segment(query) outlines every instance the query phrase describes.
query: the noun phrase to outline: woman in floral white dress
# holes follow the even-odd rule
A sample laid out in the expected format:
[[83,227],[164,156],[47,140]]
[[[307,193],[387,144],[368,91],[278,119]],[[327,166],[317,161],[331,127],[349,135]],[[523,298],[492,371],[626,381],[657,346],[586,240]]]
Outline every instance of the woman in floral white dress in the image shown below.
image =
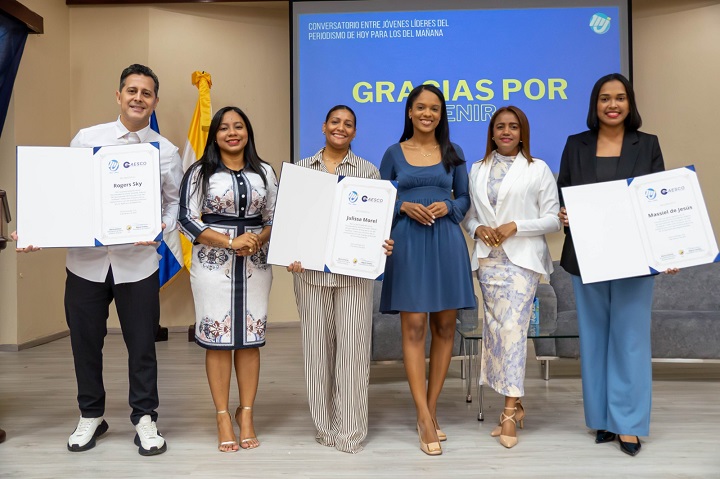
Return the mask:
[[[200,160],[187,171],[182,183],[179,220],[183,232],[193,243],[191,281],[196,313],[195,338],[197,344],[206,349],[206,373],[217,412],[219,451],[228,452],[258,447],[259,443],[255,434],[252,418],[252,410],[258,385],[260,357],[258,348],[265,344],[265,328],[269,293],[272,280],[272,270],[266,259],[277,189],[277,179],[271,166],[260,159],[256,151],[252,127],[246,115],[238,107],[224,107],[213,116],[208,135],[208,143]],[[236,439],[228,408],[230,383],[234,361],[240,402],[235,414],[240,430],[240,442]]]
[[506,106],[498,109],[490,120],[485,157],[472,165],[469,179],[471,206],[462,224],[475,241],[472,263],[482,289],[484,314],[482,368],[481,380],[505,397],[505,406],[498,426],[491,433],[506,449],[517,445],[516,424],[522,427],[525,413],[519,398],[524,395],[524,381],[527,350],[527,333],[535,294],[540,278],[552,273],[552,262],[544,235],[560,230],[558,194],[553,175],[546,163],[530,155],[530,128],[526,115],[516,106]]

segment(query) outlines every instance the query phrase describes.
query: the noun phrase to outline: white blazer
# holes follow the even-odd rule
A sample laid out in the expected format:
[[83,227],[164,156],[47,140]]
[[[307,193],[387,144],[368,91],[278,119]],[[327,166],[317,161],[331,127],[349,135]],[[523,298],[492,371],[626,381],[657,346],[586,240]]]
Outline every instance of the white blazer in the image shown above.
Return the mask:
[[557,187],[553,175],[545,162],[536,158],[530,164],[520,152],[502,181],[498,194],[496,213],[489,201],[487,191],[488,178],[492,164],[492,155],[488,160],[475,162],[470,170],[469,181],[471,205],[462,223],[467,232],[476,241],[472,259],[472,269],[477,270],[479,266],[478,258],[488,257],[491,248],[475,236],[476,227],[483,225],[495,228],[506,223],[515,222],[517,226],[517,233],[503,242],[502,247],[509,259],[514,264],[547,276],[553,271],[551,258],[544,235],[561,230],[561,223],[558,217],[559,203]]

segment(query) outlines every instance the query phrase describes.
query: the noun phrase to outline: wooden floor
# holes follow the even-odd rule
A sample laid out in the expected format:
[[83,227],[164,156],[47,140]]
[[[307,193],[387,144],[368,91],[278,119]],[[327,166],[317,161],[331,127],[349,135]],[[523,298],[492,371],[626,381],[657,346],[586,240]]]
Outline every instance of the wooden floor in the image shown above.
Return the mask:
[[[422,477],[575,478],[606,477],[701,478],[720,477],[719,429],[720,423],[720,364],[655,364],[652,434],[644,443],[642,451],[635,459],[621,453],[617,443],[596,445],[591,431],[584,427],[579,366],[576,361],[554,361],[551,381],[542,381],[537,361],[529,360],[525,405],[527,413],[524,430],[519,431],[519,445],[507,451],[488,435],[501,406],[501,398],[492,391],[485,393],[487,421],[476,421],[476,404],[466,404],[459,362],[454,361],[439,405],[440,424],[449,437],[440,457],[429,457],[420,452],[414,426],[414,411],[401,364],[376,365],[372,368],[370,394],[370,430],[364,451],[357,455],[344,454],[316,444],[305,396],[299,328],[293,326],[268,329],[268,345],[262,349],[262,371],[254,422],[262,444],[259,449],[224,455],[216,451],[215,416],[204,373],[204,350],[186,340],[186,334],[171,333],[170,341],[158,344],[161,401],[159,427],[168,441],[168,453],[147,459],[138,455],[127,404],[126,353],[120,334],[108,335],[105,350],[105,376],[108,400],[106,417],[111,428],[94,449],[80,454],[67,452],[65,442],[77,421],[75,381],[68,338],[16,353],[0,352],[0,426],[8,432],[8,440],[0,446],[0,478],[246,477],[336,478],[357,477]],[[230,404],[238,404],[235,392]]]

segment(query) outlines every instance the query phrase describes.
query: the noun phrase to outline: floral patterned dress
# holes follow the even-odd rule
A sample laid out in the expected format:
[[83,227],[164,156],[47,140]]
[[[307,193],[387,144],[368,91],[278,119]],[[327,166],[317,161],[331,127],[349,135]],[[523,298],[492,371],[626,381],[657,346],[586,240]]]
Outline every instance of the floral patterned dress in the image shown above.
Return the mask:
[[[492,248],[487,258],[480,258],[477,272],[483,298],[484,316],[481,381],[503,395],[511,397],[524,397],[524,382],[527,351],[527,333],[535,294],[541,274],[513,264],[508,258],[501,246]],[[515,158],[502,156],[495,152],[491,169],[488,179],[488,198],[492,207],[496,208],[498,195],[503,179]]]
[[260,233],[263,227],[271,225],[277,192],[277,179],[271,166],[263,164],[267,187],[259,174],[247,168],[237,172],[228,169],[221,164],[210,178],[206,197],[201,199],[200,187],[195,186],[200,169],[195,167],[185,175],[181,188],[179,224],[183,232],[193,243],[190,277],[196,311],[195,340],[203,348],[231,350],[264,346],[269,293],[272,280],[271,266],[266,263],[267,243],[252,256],[237,256],[232,249],[214,247],[197,243],[196,239],[205,229],[210,228],[225,235],[230,239],[249,231]]

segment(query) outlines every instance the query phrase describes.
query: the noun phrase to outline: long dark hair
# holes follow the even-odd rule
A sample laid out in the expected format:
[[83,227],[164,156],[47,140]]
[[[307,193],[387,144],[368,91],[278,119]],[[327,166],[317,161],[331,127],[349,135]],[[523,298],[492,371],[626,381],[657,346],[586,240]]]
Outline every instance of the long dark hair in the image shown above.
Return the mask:
[[588,114],[586,123],[588,128],[596,133],[599,129],[599,122],[597,110],[597,104],[599,97],[600,90],[605,83],[615,80],[620,81],[624,86],[626,91],[629,108],[629,112],[624,121],[625,129],[629,131],[636,131],[642,126],[642,120],[638,110],[632,85],[626,77],[619,73],[613,73],[601,77],[595,84],[591,92]]
[[488,130],[486,150],[484,160],[490,157],[491,154],[497,147],[493,139],[495,123],[498,116],[505,111],[513,113],[518,119],[520,127],[520,140],[519,147],[522,154],[527,159],[528,163],[532,163],[533,159],[530,153],[530,130],[528,118],[521,109],[515,106],[509,105],[497,109],[491,118],[488,126]]
[[227,106],[217,111],[213,117],[209,128],[206,146],[203,154],[196,164],[188,169],[186,176],[192,174],[193,169],[200,168],[194,188],[201,186],[201,198],[205,198],[209,184],[209,179],[216,171],[221,163],[220,151],[216,141],[216,136],[224,114],[230,111],[236,112],[242,119],[245,125],[248,138],[243,153],[245,164],[245,168],[256,172],[262,179],[265,186],[267,187],[267,178],[262,164],[269,164],[261,159],[257,153],[255,146],[253,130],[249,119],[245,113],[239,108],[234,106]]
[[416,87],[411,91],[406,101],[404,113],[405,119],[404,126],[404,130],[399,141],[402,142],[408,140],[413,136],[414,132],[412,121],[409,114],[418,96],[425,90],[429,91],[437,96],[441,103],[441,118],[435,130],[435,137],[441,149],[441,157],[443,165],[446,171],[450,172],[451,168],[464,163],[455,150],[449,138],[449,124],[447,118],[446,103],[443,94],[438,88],[433,85],[424,84]]

